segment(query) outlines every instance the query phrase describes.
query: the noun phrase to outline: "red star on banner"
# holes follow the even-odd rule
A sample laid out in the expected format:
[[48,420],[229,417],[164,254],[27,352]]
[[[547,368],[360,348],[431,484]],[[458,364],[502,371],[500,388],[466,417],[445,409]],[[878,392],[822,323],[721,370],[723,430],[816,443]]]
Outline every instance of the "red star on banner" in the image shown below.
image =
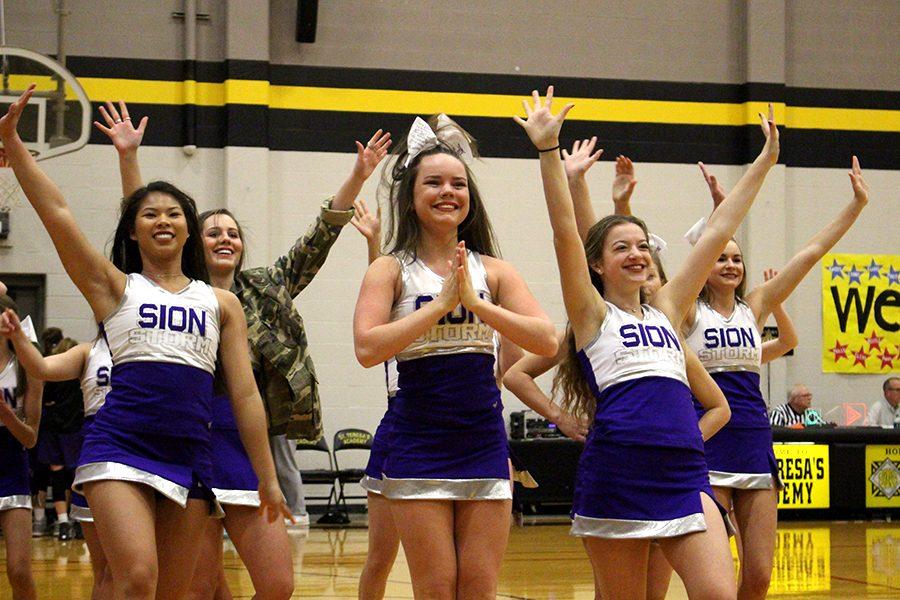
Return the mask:
[[881,361],[881,369],[888,367],[893,371],[893,361],[897,356],[897,354],[892,354],[885,348],[880,355],[876,355]]
[[838,339],[836,343],[834,348],[830,349],[834,356],[834,362],[836,362],[842,358],[848,358],[847,353],[847,349],[848,345],[841,345]]
[[874,328],[871,335],[866,341],[870,347],[870,352],[876,349],[881,349],[880,342],[884,339],[883,335],[882,337],[877,336]]
[[865,368],[867,366],[866,362],[869,357],[869,353],[863,351],[863,347],[861,345],[859,350],[853,352],[854,358],[854,362],[852,366],[859,364]]

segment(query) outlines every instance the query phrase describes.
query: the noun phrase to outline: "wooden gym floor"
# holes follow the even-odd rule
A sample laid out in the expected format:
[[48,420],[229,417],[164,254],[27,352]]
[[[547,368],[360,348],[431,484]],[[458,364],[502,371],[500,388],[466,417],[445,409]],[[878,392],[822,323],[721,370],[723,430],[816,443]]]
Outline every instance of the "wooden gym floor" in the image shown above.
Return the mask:
[[[773,579],[770,598],[858,599],[900,599],[900,525],[881,522],[797,522],[780,524]],[[567,535],[567,525],[555,524],[513,528],[503,567],[498,597],[502,599],[593,599],[591,572],[580,542]],[[359,574],[364,563],[367,547],[366,528],[326,529],[314,528],[307,534],[296,531],[291,532],[296,578],[296,598],[355,599]],[[82,541],[61,542],[42,537],[33,544],[33,565],[40,599],[88,600],[90,596],[91,572],[85,547]],[[226,542],[225,564],[228,580],[235,598],[250,598],[253,593],[249,577],[231,545]],[[402,551],[389,578],[386,599],[412,599],[407,568]],[[667,598],[687,599],[682,583],[674,575]],[[0,569],[0,598],[11,598],[11,592]],[[5,549],[0,545],[0,562],[5,569]]]

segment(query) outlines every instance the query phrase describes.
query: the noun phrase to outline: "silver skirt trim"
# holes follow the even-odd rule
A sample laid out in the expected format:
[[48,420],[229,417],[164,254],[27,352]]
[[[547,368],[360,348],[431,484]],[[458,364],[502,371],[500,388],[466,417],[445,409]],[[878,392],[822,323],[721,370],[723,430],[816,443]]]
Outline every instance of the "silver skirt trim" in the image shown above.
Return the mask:
[[211,488],[218,502],[222,505],[237,505],[258,508],[260,504],[259,492],[251,490],[231,490],[227,489]]
[[674,537],[696,532],[706,531],[707,527],[705,521],[704,514],[700,512],[676,519],[664,521],[616,519],[586,517],[576,514],[569,534],[578,537],[590,537],[632,539],[650,539]]
[[378,479],[365,475],[362,479],[359,484],[362,488],[368,492],[374,493],[382,496],[382,480]]
[[384,477],[381,486],[381,493],[386,497],[393,500],[510,500],[512,496],[510,479],[395,479]]
[[14,495],[8,496],[0,497],[0,511],[19,508],[30,509],[32,508],[31,496],[27,495]]
[[723,487],[741,489],[773,489],[775,482],[771,473],[734,473],[714,471],[710,470],[709,475],[710,484],[715,487]]
[[75,505],[70,506],[70,516],[74,521],[93,523],[94,521],[90,507],[83,507]]
[[117,480],[133,482],[147,485],[185,508],[188,497],[188,488],[175,483],[152,473],[127,465],[115,462],[97,462],[83,465],[77,468],[72,488],[76,492],[83,493],[83,483],[104,480]]

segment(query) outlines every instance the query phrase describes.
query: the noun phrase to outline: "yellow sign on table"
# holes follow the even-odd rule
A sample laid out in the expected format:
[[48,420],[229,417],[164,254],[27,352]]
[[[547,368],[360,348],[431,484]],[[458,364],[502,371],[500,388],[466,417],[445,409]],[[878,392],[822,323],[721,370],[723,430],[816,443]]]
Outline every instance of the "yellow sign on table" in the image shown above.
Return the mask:
[[900,371],[900,275],[900,255],[872,254],[826,254],[821,261],[822,286],[823,332],[822,365],[823,372],[885,374]]
[[829,445],[820,444],[791,443],[777,443],[773,446],[780,477],[784,485],[778,496],[778,508],[789,509],[818,509],[830,507]]
[[865,471],[866,503],[866,508],[900,508],[900,445],[866,445],[866,467]]
[[795,527],[781,525],[777,531],[776,544],[771,583],[769,589],[769,595],[788,594],[803,594],[811,592],[831,590],[830,555],[830,529],[826,527],[818,528]]

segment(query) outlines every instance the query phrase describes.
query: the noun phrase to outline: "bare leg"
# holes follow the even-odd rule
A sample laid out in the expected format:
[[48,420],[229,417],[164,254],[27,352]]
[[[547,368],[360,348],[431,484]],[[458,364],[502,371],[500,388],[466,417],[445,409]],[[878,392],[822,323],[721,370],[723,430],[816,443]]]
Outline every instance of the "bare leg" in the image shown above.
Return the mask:
[[659,544],[651,543],[649,547],[649,553],[646,596],[647,600],[664,600],[666,596],[669,585],[673,569],[669,564]]
[[445,500],[389,500],[390,507],[406,556],[412,581],[414,597],[418,600],[455,600],[457,584],[457,557],[454,536],[454,502]]
[[153,600],[156,593],[158,567],[155,528],[156,504],[153,490],[145,485],[115,480],[105,480],[85,483],[84,490],[95,519],[95,527],[106,555],[117,597],[139,600]]
[[766,597],[771,579],[777,531],[777,490],[737,490],[735,494],[735,515],[742,538],[742,550],[740,580],[738,598],[742,600],[752,600]]
[[182,599],[190,587],[199,552],[197,541],[209,516],[209,503],[205,500],[189,498],[185,509],[169,499],[160,499],[157,503],[157,516],[155,530],[157,545],[159,572],[156,600]]
[[671,538],[660,539],[660,544],[668,561],[679,575],[683,581],[690,598],[701,598],[705,600],[732,599],[736,598],[736,585],[733,574],[733,564],[725,525],[720,512],[714,501],[703,492],[701,496],[707,530]]
[[474,500],[455,502],[455,530],[457,565],[457,598],[493,600],[496,596],[496,589],[503,557],[507,546],[511,521],[511,500]]
[[[198,558],[187,596],[188,600],[209,600],[215,597],[220,585],[220,575],[224,575],[223,558],[223,526],[221,520],[209,518],[202,526],[197,541]],[[226,584],[224,592],[230,596]]]
[[594,572],[596,595],[604,600],[644,600],[646,593],[647,567],[649,540],[643,539],[615,539],[592,537],[584,537],[583,542]]
[[379,494],[369,492],[367,496],[368,508],[368,550],[365,563],[360,578],[358,596],[359,600],[382,600],[385,594],[386,582],[394,563],[399,548],[400,538],[391,513],[390,501]]
[[99,538],[96,528],[92,522],[82,521],[81,524],[85,539],[91,558],[91,565],[94,579],[92,591],[92,600],[112,599],[114,592],[112,585],[112,581],[106,557],[101,544]]
[[31,529],[32,523],[31,510],[26,508],[15,508],[0,512],[0,527],[2,527],[6,548],[6,569],[13,600],[35,600],[37,596],[31,566],[31,550],[32,542]]
[[290,543],[283,520],[279,519],[272,523],[268,522],[265,514],[252,507],[229,505],[227,509],[224,525],[249,573],[255,589],[255,598],[259,600],[288,600],[294,592],[293,566]]

